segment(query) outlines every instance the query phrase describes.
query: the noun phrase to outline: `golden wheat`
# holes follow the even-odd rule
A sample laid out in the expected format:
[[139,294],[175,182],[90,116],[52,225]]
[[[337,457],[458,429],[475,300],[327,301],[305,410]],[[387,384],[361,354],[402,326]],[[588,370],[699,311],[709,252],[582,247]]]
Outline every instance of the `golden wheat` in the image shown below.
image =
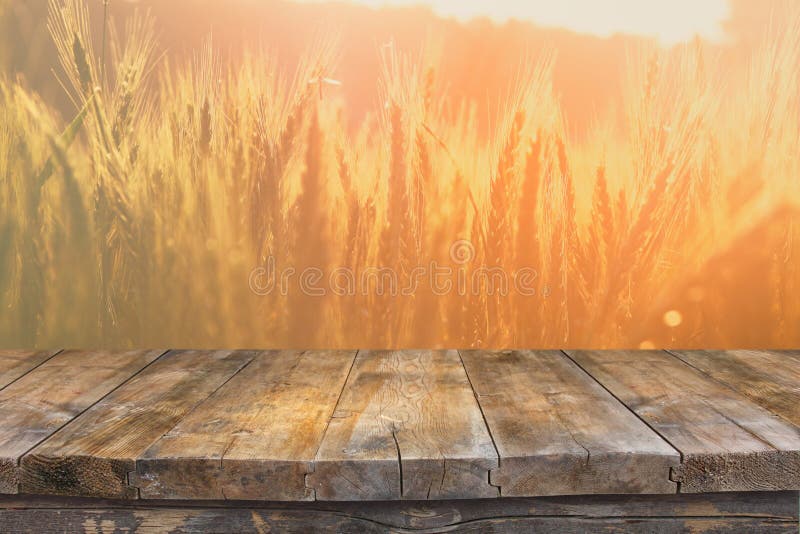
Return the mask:
[[[51,0],[48,25],[59,55],[61,81],[77,112],[65,122],[20,81],[0,80],[0,260],[0,338],[5,345],[204,346],[590,346],[597,347],[733,345],[791,346],[800,343],[797,267],[800,126],[797,64],[800,59],[800,18],[794,14],[754,52],[748,68],[724,74],[707,67],[714,59],[699,41],[672,50],[646,49],[631,59],[621,116],[608,115],[579,139],[569,134],[553,84],[554,54],[526,61],[505,102],[490,118],[495,127],[487,139],[478,134],[475,102],[449,102],[435,64],[406,56],[393,45],[381,51],[384,66],[376,90],[382,104],[355,129],[348,127],[347,110],[328,78],[336,70],[336,38],[317,39],[294,70],[286,71],[273,53],[247,53],[240,62],[224,67],[210,39],[192,62],[159,55],[153,20],[137,15],[119,32],[111,19],[104,21],[100,58],[94,51],[86,5],[81,0]],[[401,288],[414,269],[435,262],[454,267],[451,290],[440,294],[424,284],[410,295],[304,294],[297,285],[301,270],[348,268],[358,283],[369,268],[393,268]],[[485,287],[472,295],[475,274],[494,266],[512,272],[528,267],[534,295],[501,295]],[[256,294],[248,283],[254,268],[270,265],[297,270],[286,295],[278,285],[267,297]],[[451,245],[466,238],[474,248],[468,263],[452,265]]]

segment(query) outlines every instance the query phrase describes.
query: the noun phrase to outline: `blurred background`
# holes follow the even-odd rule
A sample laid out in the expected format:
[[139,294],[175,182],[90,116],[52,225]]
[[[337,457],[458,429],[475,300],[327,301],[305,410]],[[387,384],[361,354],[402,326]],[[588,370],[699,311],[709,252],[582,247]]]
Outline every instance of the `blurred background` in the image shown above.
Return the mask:
[[[796,3],[783,0],[724,0],[663,3],[622,0],[551,2],[362,1],[336,3],[259,0],[0,0],[0,345],[19,347],[91,346],[292,347],[780,348],[800,346],[800,271],[797,266],[800,187],[800,18]],[[379,294],[377,269],[389,268],[401,286],[419,265],[428,268],[419,287],[405,295]],[[429,284],[431,262],[450,268],[453,287],[442,294]],[[301,288],[300,272],[319,269],[324,295]],[[281,292],[280,275],[294,271],[293,286]],[[518,291],[522,272],[534,291]],[[337,291],[366,280],[367,290]],[[502,276],[511,291],[501,295]]]
[[[339,37],[340,56],[335,73],[345,82],[339,92],[346,99],[349,120],[357,125],[377,101],[377,81],[380,74],[380,47],[390,42],[411,55],[418,55],[426,45],[441,58],[442,78],[448,81],[447,93],[454,101],[464,97],[494,103],[508,91],[509,81],[519,69],[521,63],[545,51],[558,50],[553,78],[573,134],[578,134],[609,105],[619,106],[626,55],[643,42],[660,38],[651,29],[658,24],[651,20],[642,33],[629,32],[603,36],[536,24],[538,6],[533,2],[516,10],[530,10],[526,21],[512,18],[499,23],[490,17],[492,8],[479,4],[467,13],[477,13],[467,20],[439,15],[421,0],[406,7],[383,7],[378,9],[357,3],[293,2],[269,0],[111,0],[111,12],[119,25],[139,10],[153,14],[159,46],[172,58],[191,57],[211,35],[218,53],[239,58],[243,50],[261,47],[274,50],[285,65],[293,65],[316,36],[329,30]],[[4,73],[11,78],[19,74],[49,102],[56,103],[61,111],[75,111],[51,71],[59,65],[53,44],[46,29],[48,0],[2,0],[0,17],[3,45],[0,52]],[[745,61],[746,51],[758,45],[772,26],[771,19],[786,10],[788,3],[781,0],[725,0],[720,21],[714,20],[719,10],[698,18],[697,27],[719,26],[708,32],[728,62]],[[586,27],[587,7],[610,12],[611,22],[600,23],[600,28],[635,26],[618,2],[577,3],[571,4],[576,27]],[[96,40],[102,37],[103,0],[87,0]],[[693,19],[692,4],[677,2],[667,8],[680,20]],[[638,2],[641,11],[652,12],[650,18],[664,17],[659,3]],[[444,0],[444,13],[459,11]],[[661,43],[668,47],[680,44],[673,39]],[[454,1],[455,6],[475,4]]]

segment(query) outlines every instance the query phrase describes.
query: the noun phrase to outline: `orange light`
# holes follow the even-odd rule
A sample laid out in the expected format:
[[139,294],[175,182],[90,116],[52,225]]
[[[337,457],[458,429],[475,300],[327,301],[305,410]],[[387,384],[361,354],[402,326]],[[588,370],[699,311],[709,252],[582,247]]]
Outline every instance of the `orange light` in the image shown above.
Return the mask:
[[428,6],[441,16],[454,17],[460,20],[468,20],[478,17],[487,17],[498,22],[504,22],[510,19],[529,21],[544,26],[565,28],[574,31],[604,36],[622,33],[656,37],[664,44],[673,44],[691,39],[697,35],[714,40],[722,38],[721,23],[728,18],[730,10],[727,0],[673,0],[669,2],[658,0],[497,0],[490,2],[483,0],[349,0],[376,8],[387,6]]

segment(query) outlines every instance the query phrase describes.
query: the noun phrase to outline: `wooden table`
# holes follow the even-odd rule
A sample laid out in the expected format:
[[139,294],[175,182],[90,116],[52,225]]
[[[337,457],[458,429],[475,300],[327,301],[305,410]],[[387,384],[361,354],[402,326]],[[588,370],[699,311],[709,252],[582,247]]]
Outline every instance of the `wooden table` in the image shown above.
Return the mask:
[[64,351],[0,351],[0,494],[0,533],[21,530],[245,531],[330,529],[334,531],[439,530],[578,532],[600,529],[640,532],[798,531],[798,491],[800,487],[800,351],[327,351]]

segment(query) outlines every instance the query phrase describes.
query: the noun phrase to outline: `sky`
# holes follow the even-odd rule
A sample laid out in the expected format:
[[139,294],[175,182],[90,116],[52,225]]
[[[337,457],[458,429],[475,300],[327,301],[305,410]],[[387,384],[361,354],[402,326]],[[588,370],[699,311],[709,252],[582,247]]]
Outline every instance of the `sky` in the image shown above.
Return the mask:
[[514,19],[532,22],[542,26],[557,27],[605,37],[618,33],[624,33],[655,37],[665,44],[673,44],[690,40],[696,35],[713,40],[720,40],[723,35],[721,23],[729,17],[730,8],[728,0],[488,0],[347,0],[354,3],[375,7],[390,6],[428,6],[441,16],[452,17],[464,21],[479,17],[488,17],[498,22]]

